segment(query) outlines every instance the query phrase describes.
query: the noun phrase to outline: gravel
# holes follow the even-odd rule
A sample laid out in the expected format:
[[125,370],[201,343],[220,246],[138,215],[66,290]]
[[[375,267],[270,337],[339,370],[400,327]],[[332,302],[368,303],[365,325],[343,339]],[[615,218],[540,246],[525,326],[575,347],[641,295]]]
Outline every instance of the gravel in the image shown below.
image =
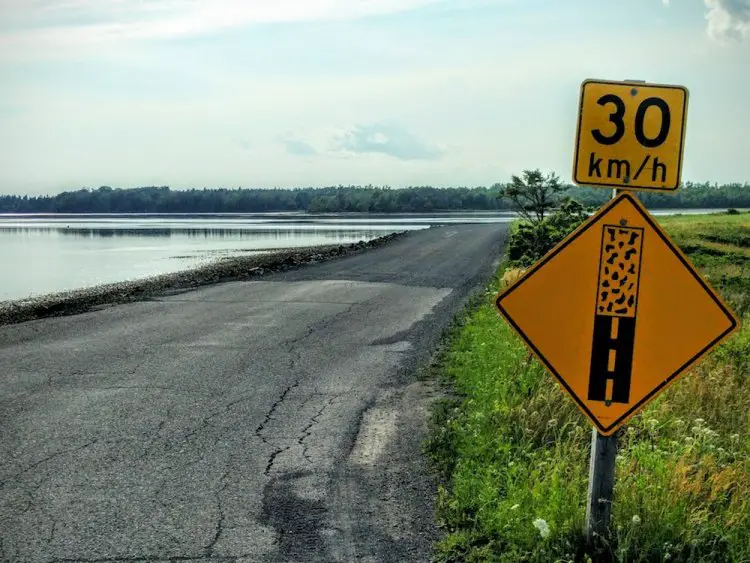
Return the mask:
[[0,302],[0,325],[13,324],[41,318],[77,314],[109,306],[143,300],[197,287],[223,282],[249,280],[267,273],[284,271],[338,258],[382,246],[404,235],[408,232],[397,232],[365,242],[363,241],[346,245],[331,245],[283,250],[261,255],[226,257],[196,268],[142,279],[101,285],[26,299]]

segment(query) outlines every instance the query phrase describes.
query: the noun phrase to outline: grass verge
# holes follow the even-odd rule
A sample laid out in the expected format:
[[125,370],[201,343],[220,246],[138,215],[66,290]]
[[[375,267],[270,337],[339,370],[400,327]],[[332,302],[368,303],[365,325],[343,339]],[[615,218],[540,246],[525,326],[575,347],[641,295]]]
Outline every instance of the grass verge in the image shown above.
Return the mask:
[[[582,535],[584,520],[590,444],[590,425],[495,310],[491,299],[502,284],[502,266],[484,297],[452,331],[438,370],[455,389],[455,397],[437,403],[426,451],[441,480],[438,490],[438,519],[446,534],[435,550],[438,561],[587,561]],[[750,362],[750,214],[659,218],[660,222],[743,320],[743,330],[662,394],[627,425],[619,440],[614,499],[614,542],[605,558],[617,561],[750,561]]]

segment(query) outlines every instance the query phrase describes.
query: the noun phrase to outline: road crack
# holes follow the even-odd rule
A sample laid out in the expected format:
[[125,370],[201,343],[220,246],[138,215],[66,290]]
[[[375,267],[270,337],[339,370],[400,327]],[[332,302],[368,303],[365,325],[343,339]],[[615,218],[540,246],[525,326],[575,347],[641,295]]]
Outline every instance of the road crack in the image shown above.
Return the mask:
[[294,383],[286,387],[277,400],[272,405],[265,415],[264,419],[255,430],[256,435],[264,444],[268,444],[269,442],[263,434],[265,428],[271,420],[277,410],[282,404],[290,392],[297,388],[301,384],[301,380],[297,379]]
[[213,562],[228,563],[236,563],[241,556],[220,556],[204,555],[186,556],[148,555],[146,556],[112,557],[89,559],[91,558],[55,558],[48,561],[48,563],[125,563],[148,562],[165,562],[163,561],[176,562],[204,561],[209,559]]
[[[214,411],[204,417],[197,426],[191,429],[182,436],[181,440],[170,447],[166,448],[166,452],[182,446],[192,438],[205,430],[212,422],[216,418],[228,413],[230,409],[239,404],[255,397],[255,393],[242,396],[219,407]],[[220,441],[222,437],[222,433],[217,433],[214,445]],[[163,428],[163,423],[160,423],[157,432]]]
[[230,471],[226,469],[220,480],[220,485],[217,489],[215,494],[218,516],[214,534],[210,541],[204,548],[204,555],[206,558],[213,557],[214,549],[220,539],[224,529],[225,517],[222,495],[226,490],[228,486],[227,478],[228,478]]
[[284,452],[289,450],[290,448],[288,445],[287,447],[276,449],[270,456],[267,465],[264,471],[264,475],[269,476],[277,457]]
[[3,488],[9,481],[17,481],[22,476],[43,464],[48,462],[60,456],[83,450],[99,442],[99,437],[78,447],[62,450],[61,450],[31,464],[30,466],[0,482],[0,488]]
[[309,447],[305,442],[312,433],[313,427],[319,423],[319,419],[327,409],[331,406],[338,396],[334,396],[329,399],[318,411],[315,415],[310,418],[310,421],[307,426],[303,428],[301,436],[298,439],[298,444],[303,446],[302,456],[308,463],[312,464],[313,462],[308,453]]

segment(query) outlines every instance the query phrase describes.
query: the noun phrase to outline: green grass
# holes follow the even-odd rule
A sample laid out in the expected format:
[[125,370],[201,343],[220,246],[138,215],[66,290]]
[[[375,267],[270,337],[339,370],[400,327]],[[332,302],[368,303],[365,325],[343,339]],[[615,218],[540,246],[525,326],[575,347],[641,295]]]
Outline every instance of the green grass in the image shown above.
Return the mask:
[[[440,402],[433,414],[433,433],[425,448],[439,476],[438,517],[447,535],[437,546],[438,561],[586,561],[583,533],[591,429],[588,422],[497,313],[491,298],[503,282],[498,274],[482,299],[453,331],[439,370],[456,391],[455,398]],[[685,216],[660,219],[663,225],[737,312],[744,317],[743,329],[630,421],[620,437],[613,511],[613,536],[608,557],[617,561],[750,561],[750,361],[750,214],[693,217]],[[542,518],[550,530],[546,538],[533,523]]]
[[743,315],[750,310],[750,213],[734,214],[723,214],[692,216],[664,217],[659,221],[672,237],[715,288],[719,290],[738,314]]

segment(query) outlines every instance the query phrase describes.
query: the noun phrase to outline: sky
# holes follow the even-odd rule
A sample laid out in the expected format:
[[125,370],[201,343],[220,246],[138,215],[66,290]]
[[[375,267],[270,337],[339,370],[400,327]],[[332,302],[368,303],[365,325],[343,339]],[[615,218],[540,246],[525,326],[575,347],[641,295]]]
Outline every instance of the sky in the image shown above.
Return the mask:
[[750,0],[191,0],[0,0],[0,193],[38,195],[105,185],[122,188],[166,184],[174,189],[212,187],[293,187],[338,185],[384,185],[483,186],[505,181],[529,167],[552,171],[571,182],[579,89],[583,79],[635,79],[686,86],[690,92],[683,181],[750,182]]

